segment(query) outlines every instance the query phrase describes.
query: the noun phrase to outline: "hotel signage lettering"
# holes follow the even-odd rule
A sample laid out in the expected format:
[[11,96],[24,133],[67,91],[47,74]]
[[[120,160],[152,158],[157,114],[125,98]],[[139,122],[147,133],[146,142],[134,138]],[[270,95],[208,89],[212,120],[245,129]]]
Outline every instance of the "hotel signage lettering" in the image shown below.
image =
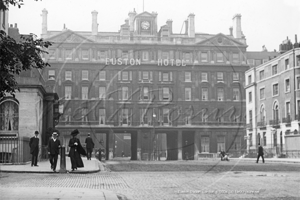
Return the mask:
[[[141,65],[141,59],[127,59],[119,58],[118,59],[112,58],[113,59],[106,58],[105,63],[107,65]],[[157,63],[158,66],[186,66],[186,62],[184,60],[174,59],[158,59],[156,63]]]

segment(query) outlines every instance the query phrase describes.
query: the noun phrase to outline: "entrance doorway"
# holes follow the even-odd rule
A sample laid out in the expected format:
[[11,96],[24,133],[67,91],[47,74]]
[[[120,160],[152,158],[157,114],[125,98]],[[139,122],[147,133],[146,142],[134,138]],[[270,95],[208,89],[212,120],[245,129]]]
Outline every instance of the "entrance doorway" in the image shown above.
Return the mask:
[[115,140],[114,141],[114,153],[113,157],[126,158],[131,158],[131,134],[129,133],[115,133],[114,136]]
[[184,160],[194,160],[194,132],[183,132],[182,137],[182,156]]

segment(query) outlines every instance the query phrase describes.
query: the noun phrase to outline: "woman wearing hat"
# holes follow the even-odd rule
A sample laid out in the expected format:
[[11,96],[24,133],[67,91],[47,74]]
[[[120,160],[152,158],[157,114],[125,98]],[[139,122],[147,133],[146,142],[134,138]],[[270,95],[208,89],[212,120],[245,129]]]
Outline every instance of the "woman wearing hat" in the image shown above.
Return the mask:
[[71,160],[71,167],[73,172],[76,168],[84,167],[83,162],[81,158],[80,154],[85,155],[87,154],[81,145],[80,141],[77,137],[77,136],[79,133],[79,132],[76,128],[75,130],[71,132],[72,137],[69,142],[70,152],[69,151],[69,156]]

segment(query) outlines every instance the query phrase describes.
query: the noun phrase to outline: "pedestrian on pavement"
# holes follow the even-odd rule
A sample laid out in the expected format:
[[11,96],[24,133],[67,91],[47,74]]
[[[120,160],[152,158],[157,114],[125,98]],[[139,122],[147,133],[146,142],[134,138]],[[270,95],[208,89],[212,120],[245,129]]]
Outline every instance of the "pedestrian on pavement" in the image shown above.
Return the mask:
[[87,155],[87,160],[91,160],[91,156],[93,151],[94,145],[94,143],[91,137],[90,138],[90,133],[88,133],[88,136],[85,141],[86,145]]
[[79,133],[79,132],[76,128],[75,130],[71,132],[72,137],[69,142],[70,151],[69,152],[69,156],[71,161],[71,165],[72,171],[77,170],[77,168],[84,167],[83,161],[82,160],[80,154],[85,156],[87,155],[85,151],[81,145],[80,141],[77,137],[77,136]]
[[264,152],[263,148],[259,143],[258,145],[257,159],[256,163],[258,163],[260,157],[262,157],[262,160],[264,164]]
[[38,162],[39,146],[39,136],[38,138],[39,132],[37,131],[34,132],[35,136],[30,138],[29,147],[30,145],[30,154],[32,154],[31,166],[33,167],[34,166],[38,167],[37,162]]
[[58,139],[58,135],[57,131],[54,131],[52,134],[52,139],[51,137],[48,143],[48,153],[51,166],[51,169],[54,171],[52,172],[56,172],[56,168],[57,162],[60,146],[60,140]]

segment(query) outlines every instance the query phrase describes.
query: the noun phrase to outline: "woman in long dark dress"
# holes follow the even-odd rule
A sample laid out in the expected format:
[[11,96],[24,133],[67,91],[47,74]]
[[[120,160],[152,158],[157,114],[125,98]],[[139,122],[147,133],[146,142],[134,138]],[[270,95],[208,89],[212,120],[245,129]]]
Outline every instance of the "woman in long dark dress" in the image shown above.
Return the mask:
[[70,151],[69,152],[69,156],[71,161],[71,165],[72,171],[73,171],[78,168],[84,167],[83,161],[82,160],[80,154],[85,155],[87,154],[81,145],[80,141],[77,137],[77,136],[79,133],[79,132],[76,128],[75,130],[71,132],[72,137],[69,142]]

